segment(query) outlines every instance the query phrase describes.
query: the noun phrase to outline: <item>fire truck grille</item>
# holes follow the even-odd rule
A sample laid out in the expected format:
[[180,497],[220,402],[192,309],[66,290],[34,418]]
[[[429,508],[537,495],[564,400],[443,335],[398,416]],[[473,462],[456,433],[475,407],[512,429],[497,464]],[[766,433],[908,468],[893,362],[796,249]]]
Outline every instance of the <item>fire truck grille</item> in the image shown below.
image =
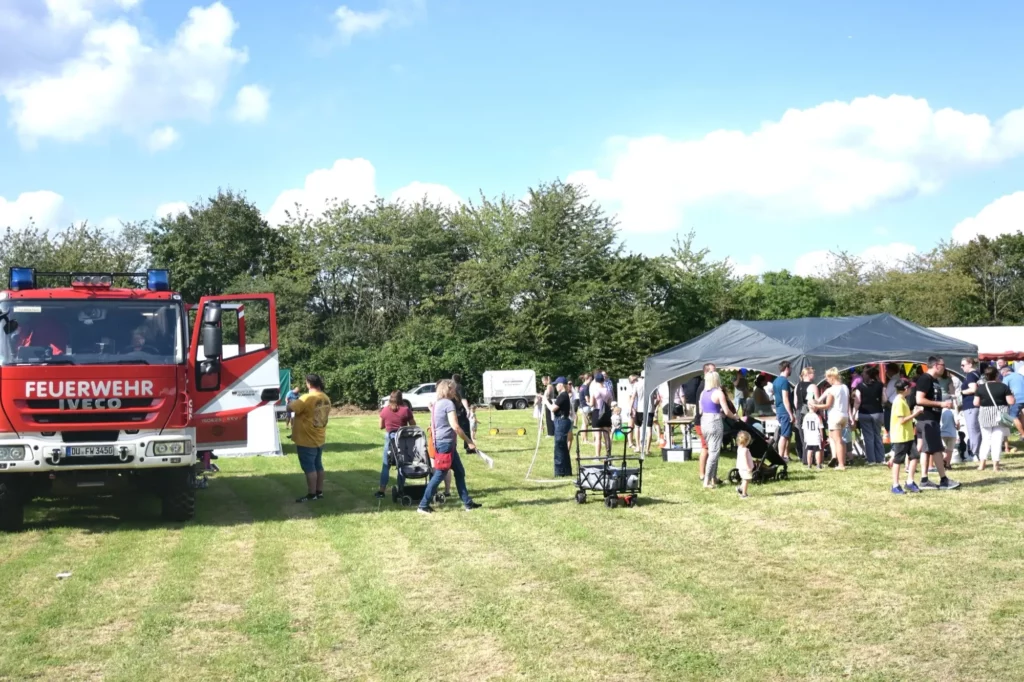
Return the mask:
[[115,442],[118,440],[120,431],[62,431],[61,436],[63,443],[78,443]]
[[99,412],[35,415],[36,424],[45,425],[74,424],[135,423],[145,422],[149,415],[145,413],[121,413],[116,410],[106,410]]
[[161,401],[148,398],[122,398],[118,409],[61,409],[60,400],[27,400],[22,403],[27,417],[46,430],[45,426],[54,425],[119,424],[143,424],[153,419],[160,407]]

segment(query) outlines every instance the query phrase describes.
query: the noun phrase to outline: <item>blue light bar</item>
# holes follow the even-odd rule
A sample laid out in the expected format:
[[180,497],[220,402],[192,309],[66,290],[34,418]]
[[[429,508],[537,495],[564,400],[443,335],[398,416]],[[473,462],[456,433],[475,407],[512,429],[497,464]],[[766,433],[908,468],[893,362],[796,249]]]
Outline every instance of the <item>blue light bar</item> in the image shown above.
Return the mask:
[[9,278],[10,288],[14,290],[35,289],[35,268],[11,267],[9,273]]
[[147,289],[154,291],[169,291],[169,270],[164,270],[149,269],[147,275]]

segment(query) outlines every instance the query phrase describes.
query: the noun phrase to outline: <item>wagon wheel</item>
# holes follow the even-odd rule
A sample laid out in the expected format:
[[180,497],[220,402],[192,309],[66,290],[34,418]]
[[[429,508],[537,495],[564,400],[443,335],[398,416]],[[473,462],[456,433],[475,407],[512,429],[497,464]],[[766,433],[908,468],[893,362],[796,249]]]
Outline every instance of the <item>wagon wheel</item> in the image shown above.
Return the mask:
[[586,493],[582,491],[578,491],[575,496],[576,502],[579,504],[584,504],[587,499]]
[[400,499],[399,491],[397,486],[393,486],[391,489],[392,495],[392,499],[394,503],[398,503]]
[[788,470],[784,469],[778,472],[778,480],[783,481],[788,480]]
[[412,501],[411,497],[407,496],[403,496],[401,499],[401,503],[403,507],[411,506],[412,502]]
[[732,469],[729,473],[729,479],[730,483],[735,485],[741,483],[741,476],[738,469]]
[[447,500],[447,496],[443,493],[438,493],[435,497],[436,502],[440,505],[444,505]]
[[610,509],[614,507],[615,502],[615,498],[613,497],[606,497],[605,500],[605,506],[609,508]]

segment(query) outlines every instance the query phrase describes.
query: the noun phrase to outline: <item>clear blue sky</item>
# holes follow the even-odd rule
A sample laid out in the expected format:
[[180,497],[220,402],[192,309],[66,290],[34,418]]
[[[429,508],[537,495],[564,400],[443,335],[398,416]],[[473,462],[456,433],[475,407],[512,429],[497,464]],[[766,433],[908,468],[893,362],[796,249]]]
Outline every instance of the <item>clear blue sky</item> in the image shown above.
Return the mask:
[[[899,241],[924,250],[995,200],[1024,189],[1024,125],[998,127],[1001,117],[1022,107],[1024,3],[1000,1],[971,6],[958,2],[633,2],[582,1],[493,3],[464,0],[346,0],[350,10],[380,25],[344,36],[336,15],[340,2],[223,0],[237,26],[229,45],[247,52],[247,61],[226,67],[213,104],[190,109],[179,101],[192,76],[185,67],[177,74],[173,55],[129,71],[127,92],[110,100],[115,111],[99,111],[56,87],[75,87],[68,77],[50,89],[57,93],[30,112],[16,112],[26,89],[82,61],[84,36],[120,20],[138,29],[142,43],[165,51],[195,3],[172,0],[97,0],[76,31],[57,32],[40,2],[12,0],[29,23],[58,46],[37,61],[0,70],[0,186],[0,197],[12,203],[21,193],[48,189],[63,197],[62,218],[150,219],[160,203],[195,200],[225,186],[243,190],[266,212],[284,189],[301,188],[307,175],[340,159],[365,158],[376,168],[376,191],[384,196],[414,181],[446,185],[463,198],[504,193],[520,197],[529,186],[587,169],[607,180],[626,170],[608,197],[594,193],[614,211],[632,201],[642,219],[631,221],[624,211],[623,239],[629,248],[658,254],[678,231],[696,228],[699,243],[745,264],[760,255],[768,269],[791,267],[802,253],[838,247],[858,251]],[[664,181],[666,193],[686,195],[704,168],[682,145],[723,129],[745,137],[792,109],[809,110],[829,102],[847,103],[869,96],[925,99],[932,113],[945,108],[986,117],[994,132],[975,146],[926,116],[907,126],[905,135],[927,138],[912,150],[901,149],[902,127],[881,146],[865,142],[904,111],[892,101],[867,118],[854,109],[817,118],[830,132],[819,158],[819,140],[800,124],[786,126],[776,146],[733,149],[708,142],[700,149],[728,166],[761,168],[734,187],[728,169],[721,178],[648,221],[644,186]],[[269,93],[269,110],[257,120],[238,122],[230,114],[238,88],[255,83]],[[626,140],[660,135],[673,150],[664,169],[622,151]],[[54,130],[73,123],[43,120],[49,107],[66,107],[70,117],[100,121],[73,140]],[[894,179],[874,170],[844,175],[864,157],[902,169]],[[146,141],[149,129],[173,126],[175,141],[155,152]],[[805,198],[819,190],[841,195],[848,184],[853,198],[839,197],[839,205]],[[781,152],[793,136],[806,153],[793,160]],[[772,188],[775,164],[787,166],[785,188]],[[837,176],[824,190],[817,185],[825,167]],[[159,82],[178,81],[167,96]]]

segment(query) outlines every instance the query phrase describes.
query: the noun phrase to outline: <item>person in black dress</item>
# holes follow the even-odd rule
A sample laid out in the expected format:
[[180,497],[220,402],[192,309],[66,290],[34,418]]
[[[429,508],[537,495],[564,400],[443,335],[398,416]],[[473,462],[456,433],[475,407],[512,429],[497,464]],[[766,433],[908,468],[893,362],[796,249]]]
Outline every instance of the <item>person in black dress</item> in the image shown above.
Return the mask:
[[567,380],[563,377],[557,377],[554,387],[557,392],[554,400],[545,400],[548,413],[552,415],[554,438],[554,477],[572,476],[572,468],[569,450],[568,437],[572,427],[571,414],[572,410],[571,399],[567,389]]

